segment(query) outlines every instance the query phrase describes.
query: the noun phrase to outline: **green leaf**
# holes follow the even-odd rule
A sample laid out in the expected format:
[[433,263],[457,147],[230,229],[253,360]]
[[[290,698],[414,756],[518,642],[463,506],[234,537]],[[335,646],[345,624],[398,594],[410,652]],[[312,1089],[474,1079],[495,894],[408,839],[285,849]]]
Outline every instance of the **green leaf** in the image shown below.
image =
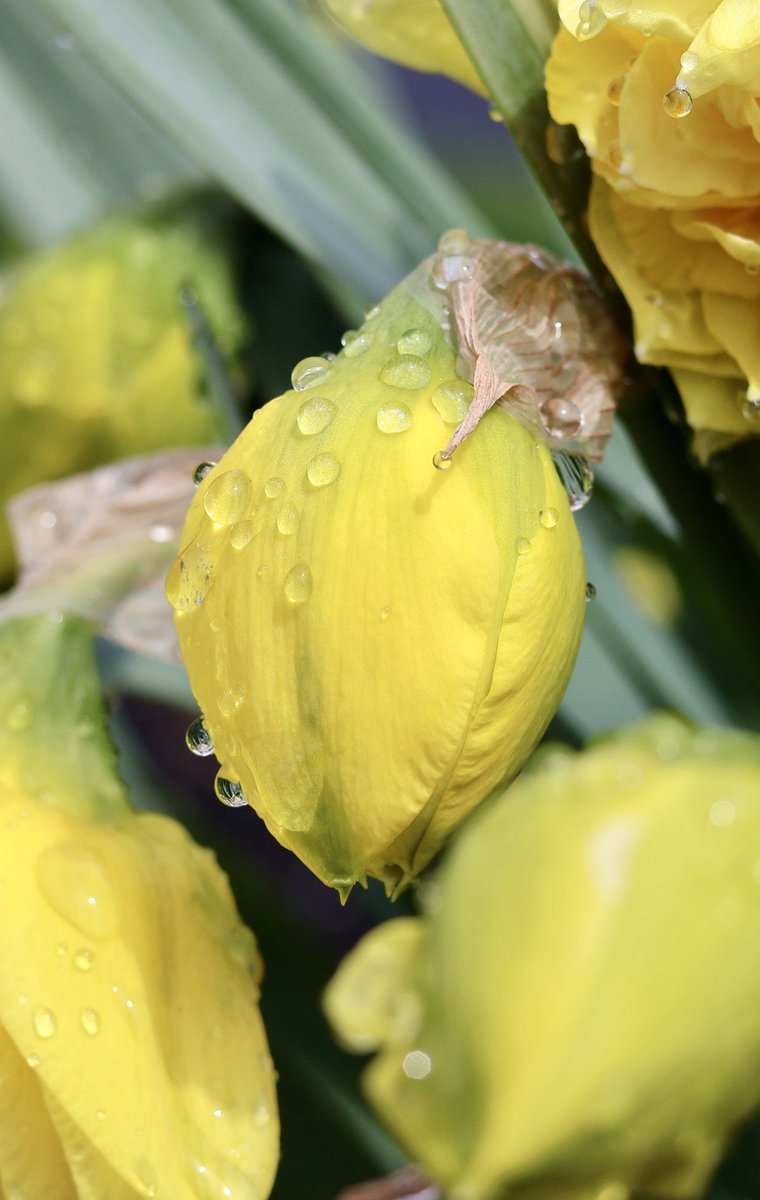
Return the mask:
[[17,788],[51,805],[84,816],[116,816],[127,810],[126,796],[117,772],[114,752],[109,737],[99,678],[96,667],[90,627],[83,619],[55,613],[11,620],[0,624],[0,775],[4,787]]
[[[463,223],[482,231],[484,222],[472,205],[420,147],[375,109],[370,122],[362,92],[341,53],[318,44],[316,32],[308,32],[302,21],[285,30],[282,13],[273,5],[257,5],[255,27],[219,0],[72,0],[35,0],[72,33],[78,44],[191,158],[297,248],[366,299],[377,298],[431,248],[435,236],[445,225]],[[321,56],[319,69],[303,70],[308,54]]]

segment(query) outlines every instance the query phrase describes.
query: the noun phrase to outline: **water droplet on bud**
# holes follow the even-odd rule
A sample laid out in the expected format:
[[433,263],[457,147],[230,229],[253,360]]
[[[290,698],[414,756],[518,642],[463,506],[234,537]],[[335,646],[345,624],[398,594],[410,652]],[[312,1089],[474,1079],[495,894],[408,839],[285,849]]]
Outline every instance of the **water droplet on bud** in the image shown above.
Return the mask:
[[291,375],[291,383],[294,390],[299,391],[304,390],[328,379],[333,373],[333,366],[322,357],[312,356],[299,361],[294,368]]
[[437,470],[444,471],[450,469],[452,462],[451,457],[445,457],[443,451],[437,451],[433,456],[432,463]]
[[425,386],[430,382],[431,370],[427,362],[415,355],[406,354],[397,356],[388,360],[380,372],[380,378],[383,383],[396,388],[407,390],[416,390]]
[[217,464],[213,462],[208,461],[202,462],[194,469],[192,478],[195,486],[198,486],[209,473],[215,468]]
[[308,565],[301,563],[293,567],[286,575],[284,589],[286,597],[291,604],[298,605],[306,602],[310,598],[313,584],[312,576]]
[[198,716],[188,727],[185,737],[186,743],[190,751],[197,756],[204,757],[211,755],[214,751],[214,741],[204,723],[202,716]]
[[296,421],[298,428],[303,435],[310,436],[318,434],[325,430],[332,422],[337,411],[336,406],[331,400],[320,396],[313,396],[302,405],[297,415]]
[[234,808],[245,806],[248,802],[244,791],[240,783],[229,778],[220,771],[215,778],[214,789],[217,797],[225,806]]
[[307,477],[312,486],[317,487],[327,486],[336,480],[340,474],[341,466],[339,461],[333,454],[326,453],[315,456],[307,465]]
[[572,401],[557,397],[546,401],[540,406],[539,412],[542,423],[548,432],[555,437],[562,438],[575,437],[582,427],[582,415],[579,409]]
[[377,412],[376,417],[377,428],[383,433],[392,434],[406,431],[411,427],[413,420],[412,412],[406,405],[400,404],[383,405]]

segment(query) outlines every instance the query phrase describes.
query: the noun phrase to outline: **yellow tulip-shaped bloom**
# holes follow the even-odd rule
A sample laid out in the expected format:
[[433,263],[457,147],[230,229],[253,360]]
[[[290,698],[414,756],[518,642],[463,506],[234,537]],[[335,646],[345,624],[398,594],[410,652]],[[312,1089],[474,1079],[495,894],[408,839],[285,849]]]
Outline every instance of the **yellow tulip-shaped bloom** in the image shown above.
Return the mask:
[[294,387],[261,410],[198,490],[187,517],[183,549],[167,581],[183,655],[221,765],[220,798],[250,802],[278,839],[297,853],[320,878],[344,892],[368,874],[400,887],[422,869],[460,820],[506,776],[514,775],[538,740],[560,699],[576,655],[584,605],[584,566],[573,518],[546,445],[504,408],[494,407],[451,459],[440,453],[468,409],[474,387],[458,375],[457,350],[443,323],[446,291],[432,285],[429,259],[383,302],[335,359],[308,358],[293,371]]
[[[0,412],[5,436],[16,452],[6,458],[0,485],[0,502],[28,487],[122,457],[172,446],[206,444],[220,434],[219,416],[200,397],[200,364],[192,349],[188,321],[180,303],[179,288],[185,280],[193,284],[223,346],[230,349],[236,340],[239,319],[234,306],[228,268],[220,251],[213,224],[188,207],[187,211],[114,219],[22,265],[0,307]],[[10,535],[4,520],[0,522],[0,583],[5,582],[13,566]]]
[[37,1200],[133,1200],[143,1197],[201,1200],[267,1198],[278,1158],[278,1124],[273,1070],[258,1009],[259,960],[253,936],[239,921],[227,881],[209,852],[197,847],[178,823],[158,815],[133,813],[126,802],[107,747],[87,631],[74,622],[56,623],[43,617],[10,623],[0,633],[0,691],[4,715],[0,764],[0,909],[0,954],[3,966],[0,988],[0,1190],[3,1196]]
[[755,735],[691,729],[672,717],[656,717],[579,755],[557,751],[469,824],[430,891],[428,916],[391,922],[371,932],[340,968],[326,995],[326,1010],[343,1041],[355,1051],[379,1050],[364,1077],[374,1106],[412,1153],[456,1199],[579,1200],[644,1195],[673,1198],[700,1195],[736,1124],[760,1104],[760,739]]

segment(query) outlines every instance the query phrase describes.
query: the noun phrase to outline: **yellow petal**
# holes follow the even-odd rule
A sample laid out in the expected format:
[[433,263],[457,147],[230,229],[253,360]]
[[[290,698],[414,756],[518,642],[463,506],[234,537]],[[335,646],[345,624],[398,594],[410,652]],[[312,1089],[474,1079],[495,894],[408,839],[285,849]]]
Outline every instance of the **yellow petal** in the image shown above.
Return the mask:
[[673,376],[684,403],[688,420],[695,430],[700,430],[731,433],[741,436],[750,432],[747,421],[742,415],[741,410],[746,394],[738,379],[719,379],[709,374],[681,369],[674,369]]
[[[420,871],[458,821],[525,758],[559,699],[574,658],[583,614],[584,572],[573,519],[546,447],[502,409],[493,409],[457,452],[449,470],[435,471],[432,460],[454,431],[436,406],[438,386],[457,379],[456,354],[424,297],[436,291],[427,284],[418,300],[414,285],[397,289],[333,364],[314,359],[314,385],[286,393],[263,409],[201,486],[187,518],[185,550],[170,574],[168,591],[177,611],[180,642],[195,693],[213,735],[224,776],[237,780],[271,831],[325,880],[344,890],[368,872],[392,887]],[[409,330],[416,331],[422,356],[398,356]]]
[[689,47],[688,70],[684,70],[684,82],[694,99],[725,85],[743,89],[755,96],[760,65],[760,13],[752,0],[721,0],[699,29]]
[[[55,623],[42,616],[0,626],[0,700],[7,714],[0,793],[0,875],[2,887],[0,1024],[35,1080],[19,1081],[20,1095],[42,1096],[41,1140],[52,1126],[79,1200],[164,1195],[183,1200],[214,1200],[243,1194],[267,1198],[278,1157],[278,1122],[272,1066],[258,1008],[259,959],[252,934],[240,923],[226,879],[209,853],[195,845],[182,827],[165,817],[130,812],[115,776],[112,754],[104,745],[102,712],[87,632],[80,621]],[[0,1131],[0,1179],[15,1168],[19,1149],[13,1127],[4,1122]],[[34,704],[21,711],[16,686],[31,688]],[[17,656],[23,654],[29,682],[16,685]],[[49,659],[28,657],[49,649]]]
[[483,83],[454,30],[439,0],[371,0],[358,4],[353,0],[326,0],[327,8],[335,19],[356,39],[373,52],[418,70],[448,75],[478,92],[485,93]]
[[0,1194],[6,1197],[21,1196],[26,1200],[80,1200],[63,1152],[61,1141],[49,1114],[43,1089],[38,1076],[0,1024],[0,1149]]
[[383,1033],[377,1018],[377,962],[385,948],[384,975],[396,972],[418,1005],[418,1021],[403,1035],[391,1024],[363,1082],[376,1109],[413,1155],[447,1191],[481,1200],[500,1195],[578,1200],[627,1193],[685,1196],[699,1194],[735,1127],[760,1101],[760,951],[755,934],[760,907],[756,860],[760,834],[760,740],[755,735],[689,728],[679,720],[660,715],[579,755],[555,750],[465,828],[438,877],[438,903],[417,925],[415,937],[397,948],[393,924],[358,947],[341,967],[328,992],[328,1013],[355,1045],[361,1044],[363,1008],[369,1037]]

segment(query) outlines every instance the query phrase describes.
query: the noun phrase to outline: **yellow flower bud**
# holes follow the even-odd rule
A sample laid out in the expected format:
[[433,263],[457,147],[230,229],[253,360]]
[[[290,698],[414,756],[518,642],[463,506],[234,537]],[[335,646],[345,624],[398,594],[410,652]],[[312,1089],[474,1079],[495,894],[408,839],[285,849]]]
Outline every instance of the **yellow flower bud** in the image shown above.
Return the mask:
[[0,987],[0,1173],[3,1195],[54,1200],[164,1196],[182,1200],[269,1195],[278,1157],[278,1123],[273,1070],[257,1005],[261,963],[252,934],[240,923],[226,879],[209,852],[194,844],[182,826],[162,816],[131,811],[117,779],[105,736],[88,634],[79,622],[56,623],[44,617],[11,622],[0,629],[0,764],[0,881],[2,983]]
[[[455,255],[427,261],[370,314],[360,331],[347,334],[340,355],[301,361],[293,372],[293,388],[263,408],[200,487],[188,514],[181,553],[168,577],[167,591],[176,611],[181,650],[222,770],[217,792],[230,803],[249,801],[278,839],[297,853],[321,879],[345,892],[369,874],[395,890],[420,872],[458,823],[506,777],[514,775],[535,745],[560,700],[574,660],[583,619],[585,580],[581,550],[568,503],[545,443],[498,404],[453,454],[473,392],[444,319],[448,290],[436,268],[468,261]],[[476,242],[476,255],[502,254],[542,276],[529,251]],[[551,314],[531,311],[529,323],[554,337]],[[497,366],[506,379],[509,338],[504,337]],[[532,388],[516,387],[518,412]],[[548,349],[530,361],[555,361]],[[509,391],[497,380],[494,396]]]
[[325,995],[326,1009],[344,1042],[356,1050],[379,1049],[363,1080],[373,1104],[419,1162],[433,1173],[455,1200],[544,1197],[548,1200],[587,1200],[636,1194],[678,1198],[700,1194],[737,1123],[760,1103],[760,739],[753,735],[691,728],[670,716],[657,716],[578,755],[557,749],[468,825],[430,890],[427,916],[388,923],[372,932],[344,962]]
[[[172,446],[207,444],[221,433],[218,416],[199,394],[200,370],[198,357],[191,347],[188,321],[180,302],[179,289],[184,280],[194,284],[216,334],[227,349],[234,343],[238,319],[233,303],[229,271],[210,230],[189,209],[176,215],[114,219],[26,263],[11,282],[8,294],[0,306],[0,409],[6,438],[17,452],[6,457],[0,488],[0,502],[33,485],[123,457]],[[13,558],[9,532],[4,521],[0,522],[0,582],[11,573]]]

